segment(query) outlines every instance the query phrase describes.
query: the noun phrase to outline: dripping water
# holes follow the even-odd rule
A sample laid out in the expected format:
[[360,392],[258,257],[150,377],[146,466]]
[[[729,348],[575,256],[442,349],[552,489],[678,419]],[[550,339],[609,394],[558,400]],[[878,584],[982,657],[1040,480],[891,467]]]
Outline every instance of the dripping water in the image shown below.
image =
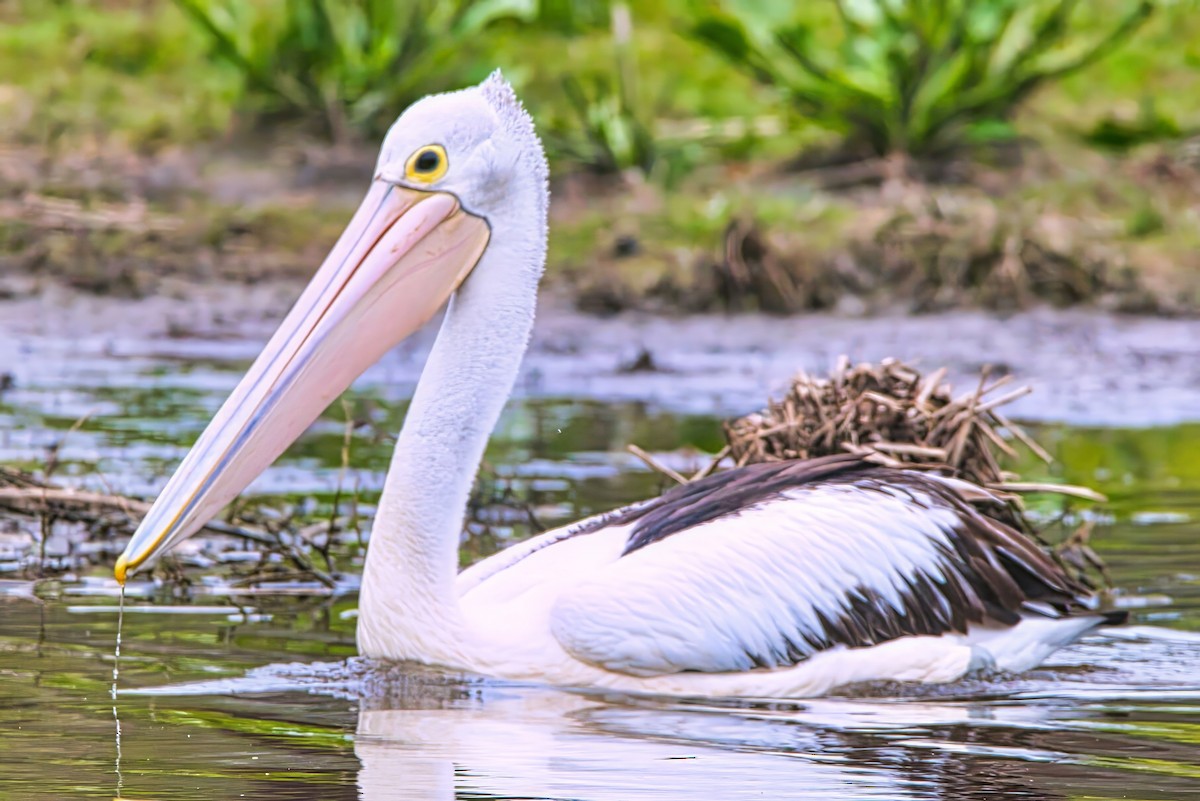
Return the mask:
[[120,589],[117,625],[111,689],[112,711],[115,727],[115,760],[114,765],[117,783],[116,787],[115,798],[122,798],[123,780],[121,769],[121,726],[117,708],[117,693],[119,673],[119,664],[123,623],[123,612],[125,592],[125,586],[122,582]]

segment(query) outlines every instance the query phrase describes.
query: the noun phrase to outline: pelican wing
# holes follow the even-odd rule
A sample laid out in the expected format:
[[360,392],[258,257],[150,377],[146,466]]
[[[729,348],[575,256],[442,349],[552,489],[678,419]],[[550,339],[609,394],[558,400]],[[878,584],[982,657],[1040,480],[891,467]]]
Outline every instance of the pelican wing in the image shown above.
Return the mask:
[[974,510],[950,483],[926,474],[875,467],[848,456],[752,466],[681,487],[657,500],[595,525],[630,528],[623,555],[560,594],[551,613],[551,629],[562,646],[576,658],[615,671],[644,676],[687,671],[720,672],[789,666],[834,646],[863,647],[906,636],[965,632],[971,623],[1015,624],[1023,613],[1066,615],[1078,610],[1086,592],[1024,535]]

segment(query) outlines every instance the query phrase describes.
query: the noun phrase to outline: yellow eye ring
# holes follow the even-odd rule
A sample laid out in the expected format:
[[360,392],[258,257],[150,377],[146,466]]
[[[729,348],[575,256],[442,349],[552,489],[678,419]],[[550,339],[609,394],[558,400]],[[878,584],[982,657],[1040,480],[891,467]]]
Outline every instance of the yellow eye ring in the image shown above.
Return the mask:
[[407,180],[422,183],[431,184],[444,177],[448,169],[448,156],[443,146],[436,144],[430,144],[416,150],[408,159],[405,165],[405,175]]

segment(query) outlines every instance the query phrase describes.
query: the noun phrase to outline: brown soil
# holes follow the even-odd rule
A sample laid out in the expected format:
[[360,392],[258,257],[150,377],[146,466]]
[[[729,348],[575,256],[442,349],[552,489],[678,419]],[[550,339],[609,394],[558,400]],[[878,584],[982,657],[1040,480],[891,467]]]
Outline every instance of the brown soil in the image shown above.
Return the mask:
[[[845,212],[837,227],[818,221],[758,220],[753,213],[710,222],[710,234],[671,243],[647,225],[696,227],[696,220],[662,220],[663,192],[647,184],[568,176],[555,182],[549,284],[587,311],[605,313],[635,309],[665,312],[760,311],[782,314],[813,310],[874,311],[890,307],[922,312],[971,307],[1009,311],[1046,303],[1149,313],[1191,313],[1200,307],[1200,251],[1130,240],[1109,221],[1058,211],[1052,205],[998,201],[1051,167],[1035,161],[1013,171],[975,170],[969,185],[895,183],[824,190],[822,174],[786,175],[770,170],[704,179],[677,192],[714,197],[726,180],[784,196],[800,187],[832,192],[827,201]],[[0,149],[0,297],[36,292],[56,283],[99,295],[138,298],[160,293],[175,282],[233,281],[251,284],[310,275],[349,218],[371,173],[370,152],[266,145],[249,152],[227,144],[223,149],[162,151],[150,157],[125,153],[49,154],[22,148]],[[1142,187],[1182,215],[1200,207],[1200,168],[1165,152],[1126,164],[1119,179]],[[601,211],[613,219],[598,229],[587,228]],[[1165,224],[1151,215],[1143,225]]]

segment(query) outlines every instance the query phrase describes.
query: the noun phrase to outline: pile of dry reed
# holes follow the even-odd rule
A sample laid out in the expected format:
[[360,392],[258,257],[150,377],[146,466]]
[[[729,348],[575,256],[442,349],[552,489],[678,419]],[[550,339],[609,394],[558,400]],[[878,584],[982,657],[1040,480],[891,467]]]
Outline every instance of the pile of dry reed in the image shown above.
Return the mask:
[[955,396],[942,368],[925,377],[912,366],[891,358],[876,364],[851,364],[844,356],[827,378],[800,373],[782,399],[769,402],[764,410],[724,422],[727,445],[702,471],[688,478],[660,465],[638,447],[631,450],[661,472],[680,482],[711,474],[725,462],[740,466],[752,463],[811,458],[848,451],[880,465],[936,470],[971,482],[1013,500],[1018,492],[1051,492],[1099,501],[1104,498],[1088,488],[1067,485],[1021,482],[1016,474],[1000,468],[1000,456],[1018,457],[1013,445],[1020,443],[1049,464],[1051,457],[1027,432],[1000,412],[1003,406],[1031,392],[1029,387],[1012,388],[1008,374],[994,379],[986,368],[973,391]]
[[[852,452],[878,464],[941,470],[985,487],[1002,490],[1049,490],[1079,494],[1081,488],[1015,483],[1016,476],[1002,469],[997,454],[1017,458],[1013,443],[1021,443],[1048,464],[1052,457],[1026,432],[1000,412],[1003,406],[1033,391],[1028,387],[1011,388],[1012,377],[1006,374],[993,380],[986,367],[973,391],[955,396],[942,368],[925,377],[912,366],[890,358],[876,364],[851,364],[844,357],[827,378],[799,374],[782,400],[770,402],[765,410],[725,422],[724,428],[732,460],[736,465]],[[1096,497],[1091,491],[1081,490],[1086,497]]]

